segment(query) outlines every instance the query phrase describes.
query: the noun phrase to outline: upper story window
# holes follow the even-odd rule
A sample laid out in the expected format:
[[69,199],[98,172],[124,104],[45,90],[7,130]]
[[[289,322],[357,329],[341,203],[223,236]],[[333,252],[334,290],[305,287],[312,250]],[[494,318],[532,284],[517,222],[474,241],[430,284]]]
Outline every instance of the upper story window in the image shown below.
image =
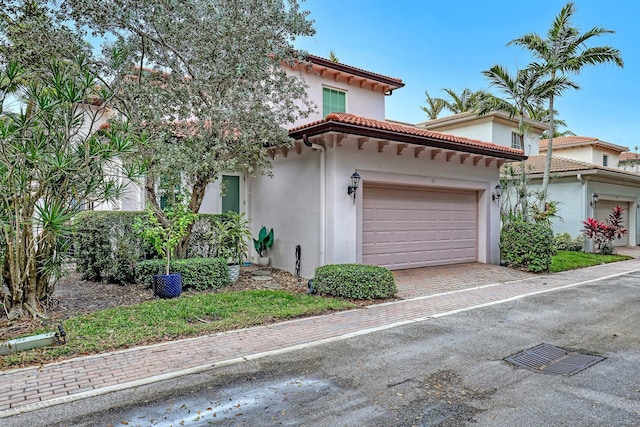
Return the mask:
[[323,117],[325,117],[329,114],[333,112],[346,112],[346,92],[325,87],[323,90]]
[[603,154],[602,161],[602,165],[604,166],[608,166],[608,162],[609,156],[605,154]]
[[523,137],[519,134],[516,132],[512,132],[511,147],[515,149],[519,149],[522,150],[524,149],[523,144]]

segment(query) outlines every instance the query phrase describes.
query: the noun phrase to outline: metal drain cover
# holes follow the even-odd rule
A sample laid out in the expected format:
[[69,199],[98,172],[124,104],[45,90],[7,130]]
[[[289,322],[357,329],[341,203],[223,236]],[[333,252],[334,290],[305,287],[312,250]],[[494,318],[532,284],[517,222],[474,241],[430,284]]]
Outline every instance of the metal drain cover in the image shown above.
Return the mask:
[[581,354],[562,349],[549,344],[544,343],[512,356],[505,358],[504,360],[517,366],[534,372],[568,376],[573,375],[603,360],[603,357]]

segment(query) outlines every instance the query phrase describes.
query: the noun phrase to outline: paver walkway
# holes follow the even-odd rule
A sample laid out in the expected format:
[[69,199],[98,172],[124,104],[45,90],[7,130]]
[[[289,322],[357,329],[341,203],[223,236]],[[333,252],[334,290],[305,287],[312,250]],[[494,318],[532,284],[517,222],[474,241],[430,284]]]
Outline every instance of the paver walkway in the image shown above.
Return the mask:
[[[0,419],[23,412],[201,371],[226,364],[235,363],[283,351],[312,346],[331,341],[437,317],[461,311],[595,281],[640,270],[640,259],[627,261],[556,274],[535,276],[529,274],[517,275],[519,280],[513,281],[516,271],[473,264],[455,267],[465,273],[458,276],[451,275],[436,286],[434,270],[422,269],[422,280],[417,270],[397,273],[399,287],[408,295],[421,295],[410,299],[371,306],[366,308],[297,320],[131,349],[105,354],[78,358],[42,366],[0,372]],[[503,279],[496,283],[486,283],[489,270]],[[475,281],[461,282],[466,273],[472,280],[475,273]]]

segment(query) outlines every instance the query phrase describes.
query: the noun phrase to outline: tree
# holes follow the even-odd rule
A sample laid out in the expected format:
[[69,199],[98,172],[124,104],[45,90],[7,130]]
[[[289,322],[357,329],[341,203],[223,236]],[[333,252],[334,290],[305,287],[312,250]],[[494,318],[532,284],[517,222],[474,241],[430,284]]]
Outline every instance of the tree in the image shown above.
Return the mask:
[[[145,185],[148,203],[164,224],[166,220],[159,206],[158,182],[176,171],[182,172],[182,187],[190,192],[189,209],[198,213],[209,184],[215,181],[224,170],[253,173],[268,173],[270,162],[265,148],[291,145],[285,126],[310,113],[313,104],[307,100],[306,87],[300,76],[287,72],[283,66],[305,61],[304,53],[294,50],[292,43],[295,38],[313,34],[311,23],[300,9],[297,0],[207,0],[163,1],[141,0],[127,2],[124,7],[121,0],[66,0],[65,7],[78,22],[101,33],[112,33],[117,39],[113,46],[129,54],[123,67],[110,71],[121,85],[118,108],[141,134],[143,143],[138,155],[147,167]],[[180,245],[181,254],[186,250],[187,236]]]
[[445,88],[443,89],[449,96],[450,100],[443,99],[441,100],[445,108],[455,114],[466,112],[475,111],[486,94],[484,91],[473,91],[467,88],[466,88],[459,94],[450,88]]
[[[483,115],[491,111],[497,110],[506,112],[512,117],[518,116],[518,133],[520,140],[520,146],[524,149],[524,139],[527,132],[525,125],[525,118],[530,108],[538,104],[548,97],[553,87],[550,81],[543,80],[543,75],[535,70],[530,68],[517,71],[516,76],[512,76],[504,66],[495,65],[488,70],[481,72],[489,81],[491,86],[497,87],[504,97],[489,95],[484,97],[478,108],[478,115]],[[531,195],[529,190],[526,169],[522,163],[518,173],[511,167],[507,168],[507,180],[505,180],[505,190],[513,188],[515,197],[515,206],[509,209],[510,215],[518,211],[517,218],[527,220],[529,215],[529,199]]]
[[434,98],[429,95],[428,91],[425,91],[427,106],[420,107],[428,116],[430,120],[435,120],[445,107],[444,100],[438,98]]
[[[565,5],[555,19],[547,34],[547,39],[542,39],[538,34],[529,33],[508,43],[522,46],[531,51],[541,62],[534,62],[532,66],[549,75],[551,79],[571,73],[578,73],[586,66],[611,62],[623,68],[624,64],[619,50],[608,46],[586,47],[587,42],[591,39],[606,34],[610,34],[614,31],[599,27],[595,27],[583,33],[577,27],[573,26],[572,19],[575,12],[575,5],[570,2]],[[541,190],[543,195],[547,195],[550,173],[553,144],[553,137],[555,133],[554,111],[554,101],[556,94],[552,93],[548,99],[550,116],[549,129],[550,135]],[[574,82],[573,87],[579,88]]]
[[3,0],[3,7],[0,11],[0,63],[6,65],[10,59],[26,69],[33,70],[46,70],[52,61],[72,58],[81,55],[90,56],[90,45],[82,40],[82,33],[76,28],[71,27],[49,8],[49,2],[44,0]]
[[133,142],[114,128],[96,132],[97,122],[109,107],[110,95],[96,86],[96,77],[85,60],[80,59],[76,62],[55,62],[41,72],[28,72],[12,60],[0,72],[1,89],[12,88],[28,108],[16,113],[0,109],[0,218],[2,256],[2,279],[8,290],[9,318],[20,317],[28,313],[35,317],[42,316],[42,305],[51,297],[56,279],[60,277],[65,254],[70,244],[70,218],[82,208],[81,202],[87,200],[99,202],[120,197],[123,189],[121,177],[135,178],[118,160],[135,149]]
[[[549,111],[542,102],[538,104],[533,106],[528,109],[528,116],[532,119],[549,125],[550,119],[550,115]],[[575,135],[571,130],[567,129],[563,131],[559,131],[559,127],[567,127],[567,123],[563,120],[558,118],[558,114],[557,109],[554,114],[554,124],[556,129],[553,138]],[[541,138],[545,139],[549,139],[549,130],[547,129],[542,134]]]
[[548,80],[543,80],[543,74],[537,70],[529,68],[518,71],[513,77],[505,67],[499,65],[495,65],[481,73],[489,80],[490,86],[496,87],[505,97],[491,96],[485,97],[479,107],[478,114],[483,115],[491,111],[499,110],[506,112],[512,117],[518,117],[519,122],[518,131],[522,147],[524,147],[524,137],[526,133],[525,120],[531,108],[539,104],[549,96],[554,88],[560,86],[560,82],[552,82]]

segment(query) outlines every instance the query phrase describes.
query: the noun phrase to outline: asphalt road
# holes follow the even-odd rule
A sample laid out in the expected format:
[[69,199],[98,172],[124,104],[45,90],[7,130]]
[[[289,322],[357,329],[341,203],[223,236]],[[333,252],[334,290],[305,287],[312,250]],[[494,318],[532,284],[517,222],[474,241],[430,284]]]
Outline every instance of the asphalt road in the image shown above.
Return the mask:
[[[473,310],[311,348],[215,369],[209,372],[49,408],[2,420],[5,426],[251,426],[640,426],[640,272],[616,278]],[[504,358],[542,343],[547,343],[578,352],[606,357],[602,361],[573,376],[546,375],[512,367]]]

